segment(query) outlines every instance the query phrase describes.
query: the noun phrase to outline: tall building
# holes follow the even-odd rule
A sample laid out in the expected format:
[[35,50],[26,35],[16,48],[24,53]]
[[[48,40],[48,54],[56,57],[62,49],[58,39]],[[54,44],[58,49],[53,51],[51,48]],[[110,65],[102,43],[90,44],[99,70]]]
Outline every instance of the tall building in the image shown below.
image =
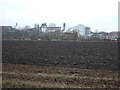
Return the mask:
[[39,27],[39,24],[35,24],[34,27],[36,29],[40,28]]
[[81,35],[84,35],[85,33],[85,26],[81,24],[77,24],[79,25],[75,26],[75,30]]
[[85,34],[90,34],[91,32],[91,28],[89,27],[85,27]]
[[89,27],[87,27],[81,24],[79,24],[74,27],[69,27],[68,32],[77,32],[78,33],[78,37],[83,36],[83,37],[91,33],[91,28]]
[[42,23],[44,24],[41,24],[41,30],[42,32],[46,32],[47,28],[47,24],[46,23]]
[[63,31],[65,31],[66,27],[66,23],[63,23]]

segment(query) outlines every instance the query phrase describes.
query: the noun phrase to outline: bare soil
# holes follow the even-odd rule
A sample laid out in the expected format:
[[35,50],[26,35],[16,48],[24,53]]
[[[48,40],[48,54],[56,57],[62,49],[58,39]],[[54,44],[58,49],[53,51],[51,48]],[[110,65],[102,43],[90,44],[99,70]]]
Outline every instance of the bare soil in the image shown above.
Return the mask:
[[58,41],[60,42],[54,41],[3,41],[2,44],[2,61],[3,63],[22,64],[26,64],[43,66],[62,67],[71,68],[90,69],[111,70],[118,70],[118,62],[119,64],[118,57],[118,42],[70,42]]
[[118,42],[77,42],[51,41],[20,41],[14,40],[16,41],[3,41],[2,44],[2,84],[3,88],[118,88],[119,86],[119,73],[118,62],[119,64],[118,57]]

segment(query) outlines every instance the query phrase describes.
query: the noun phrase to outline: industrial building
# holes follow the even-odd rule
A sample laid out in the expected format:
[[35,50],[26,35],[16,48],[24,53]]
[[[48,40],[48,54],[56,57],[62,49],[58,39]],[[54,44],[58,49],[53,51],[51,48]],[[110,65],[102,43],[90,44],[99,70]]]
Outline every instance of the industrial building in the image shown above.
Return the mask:
[[78,33],[78,37],[83,36],[84,37],[89,36],[89,35],[91,32],[91,28],[83,25],[81,24],[79,24],[74,27],[69,27],[67,31],[68,32],[77,32]]
[[0,29],[5,30],[12,30],[12,26],[0,26]]
[[51,23],[48,27],[46,23],[42,23],[40,27],[38,26],[40,25],[35,25],[34,27],[35,29],[39,29],[39,31],[43,33],[54,32],[57,30],[61,30],[61,27],[56,27],[56,25],[52,23]]

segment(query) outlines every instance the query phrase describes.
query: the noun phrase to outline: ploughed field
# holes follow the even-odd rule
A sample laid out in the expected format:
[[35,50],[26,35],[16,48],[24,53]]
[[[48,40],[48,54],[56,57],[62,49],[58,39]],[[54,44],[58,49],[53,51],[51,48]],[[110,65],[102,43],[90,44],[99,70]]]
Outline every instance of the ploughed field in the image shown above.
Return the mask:
[[17,41],[3,41],[2,44],[2,61],[3,63],[20,64],[29,64],[43,66],[62,67],[71,68],[90,69],[94,69],[113,70],[118,70],[118,43],[116,42],[70,42],[58,41],[60,42],[54,41],[19,41],[15,40]]

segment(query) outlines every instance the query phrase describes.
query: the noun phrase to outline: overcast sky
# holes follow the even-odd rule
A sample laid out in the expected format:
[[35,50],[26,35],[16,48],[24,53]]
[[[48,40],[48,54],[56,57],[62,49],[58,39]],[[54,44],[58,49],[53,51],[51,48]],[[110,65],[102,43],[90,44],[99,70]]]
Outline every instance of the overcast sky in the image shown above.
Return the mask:
[[22,27],[26,25],[30,25],[32,27],[37,23],[41,25],[41,23],[45,23],[46,22],[48,26],[50,22],[51,23],[55,23],[57,27],[58,26],[63,26],[61,25],[65,22],[67,26],[68,27],[75,26],[78,24],[83,24],[83,25],[91,27],[91,30],[94,31],[96,30],[94,29],[98,29],[98,31],[106,31],[108,32],[113,31],[117,31],[118,29],[118,1],[120,0],[0,0],[0,25],[10,25],[14,26],[16,22],[19,24],[17,25]]

